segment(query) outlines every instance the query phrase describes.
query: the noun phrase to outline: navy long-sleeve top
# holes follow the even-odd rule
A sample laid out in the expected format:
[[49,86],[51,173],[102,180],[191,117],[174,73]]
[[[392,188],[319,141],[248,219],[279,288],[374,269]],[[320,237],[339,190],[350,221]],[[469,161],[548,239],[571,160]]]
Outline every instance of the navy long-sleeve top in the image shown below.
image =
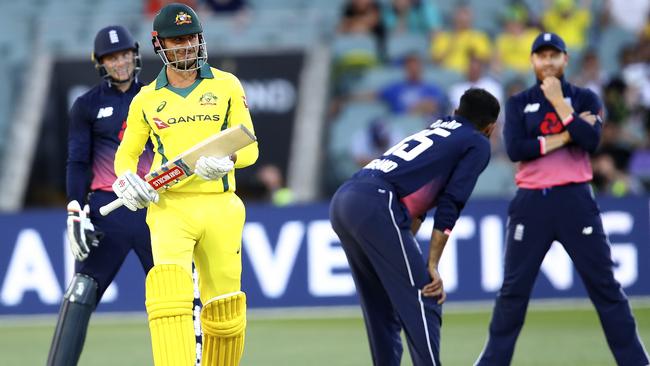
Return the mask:
[[[126,119],[131,101],[139,91],[142,85],[135,81],[125,93],[110,85],[103,81],[75,100],[71,109],[68,142],[68,154],[66,176],[67,196],[69,200],[76,200],[82,204],[86,201],[87,194],[92,190],[112,191],[111,187],[116,178],[113,166],[114,156],[126,127]],[[150,143],[140,159],[137,173],[142,176],[148,172],[153,158],[153,153]]]
[[[575,112],[563,122],[551,104],[545,97],[540,87],[541,82],[509,98],[506,104],[504,139],[508,156],[514,162],[518,162],[517,172],[515,178],[516,183],[520,188],[541,189],[573,183],[589,182],[592,178],[592,172],[589,154],[595,151],[599,143],[602,125],[602,104],[596,95],[590,90],[572,85],[561,78],[562,91],[566,101],[572,106]],[[550,153],[546,153],[545,136],[561,133],[566,130],[570,133],[572,142],[565,146]],[[598,116],[598,121],[593,126],[578,116],[586,110]]]
[[486,136],[475,128],[473,124],[462,117],[455,115],[433,123],[430,127],[406,138],[355,174],[355,177],[378,176],[392,185],[398,197],[408,210],[411,217],[421,217],[431,208],[436,207],[434,218],[434,228],[449,233],[455,224],[463,207],[469,198],[479,176],[488,164],[490,157],[490,143]]

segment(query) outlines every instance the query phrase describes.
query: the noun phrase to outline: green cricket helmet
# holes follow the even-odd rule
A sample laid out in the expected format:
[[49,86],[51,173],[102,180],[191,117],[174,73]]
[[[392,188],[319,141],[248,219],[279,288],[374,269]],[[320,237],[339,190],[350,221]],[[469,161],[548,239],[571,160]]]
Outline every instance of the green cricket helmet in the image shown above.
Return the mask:
[[[195,11],[190,7],[184,4],[176,3],[171,3],[162,8],[156,15],[153,22],[152,43],[155,51],[161,58],[164,64],[180,71],[188,71],[197,70],[207,62],[207,48],[202,34],[203,30],[202,25]],[[197,33],[199,42],[198,44],[171,48],[165,48],[164,39],[182,36],[192,35]],[[187,53],[193,51],[194,57],[187,58]],[[171,61],[169,55],[174,55]]]

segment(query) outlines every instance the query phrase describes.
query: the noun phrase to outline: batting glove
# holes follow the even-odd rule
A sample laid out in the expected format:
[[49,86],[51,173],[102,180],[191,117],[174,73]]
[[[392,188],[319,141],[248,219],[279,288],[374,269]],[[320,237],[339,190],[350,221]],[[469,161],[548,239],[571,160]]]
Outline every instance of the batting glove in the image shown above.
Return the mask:
[[84,261],[90,252],[90,246],[97,247],[104,234],[96,230],[88,216],[90,212],[89,206],[86,204],[82,210],[78,201],[74,200],[67,205],[68,216],[67,221],[67,235],[71,251],[74,257],[78,261]]
[[199,176],[205,180],[216,180],[220,179],[230,171],[234,168],[234,164],[229,156],[223,157],[205,156],[201,156],[198,160],[195,167],[195,173]]
[[123,203],[129,210],[133,211],[147,207],[152,202],[157,203],[159,199],[158,192],[145,181],[137,175],[128,171],[119,177],[118,177],[112,186],[114,192],[121,199]]

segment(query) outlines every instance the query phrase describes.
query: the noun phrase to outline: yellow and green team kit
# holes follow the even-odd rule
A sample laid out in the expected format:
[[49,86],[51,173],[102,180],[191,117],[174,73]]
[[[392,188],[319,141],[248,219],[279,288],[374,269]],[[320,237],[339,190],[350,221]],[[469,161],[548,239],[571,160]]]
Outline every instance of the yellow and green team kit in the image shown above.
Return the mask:
[[[193,292],[191,269],[193,260],[199,273],[199,285],[201,300],[204,305],[201,316],[204,338],[203,355],[205,364],[225,366],[238,365],[244,348],[246,298],[241,289],[241,244],[245,213],[244,205],[235,192],[234,170],[219,180],[206,181],[195,175],[175,185],[159,197],[159,202],[150,204],[147,214],[147,223],[150,227],[154,266],[147,276],[146,289],[146,303],[152,339],[152,348],[156,365],[190,365],[195,360],[194,333],[192,320]],[[155,154],[152,171],[202,140],[234,125],[241,124],[254,132],[242,85],[235,76],[204,64],[199,70],[196,81],[188,88],[178,89],[169,84],[165,66],[154,82],[142,88],[131,103],[124,137],[116,153],[114,165],[118,177],[127,171],[134,172],[140,154],[149,137],[153,141]],[[242,168],[253,164],[259,156],[257,142],[237,151],[236,168]]]
[[[115,157],[115,172],[119,176],[127,171],[135,172],[138,159],[148,138],[152,139],[155,154],[151,169],[155,169],[207,137],[234,125],[242,124],[251,131],[254,131],[242,86],[237,78],[232,74],[212,68],[205,63],[198,71],[199,76],[191,87],[178,90],[168,83],[164,67],[155,81],[141,89],[131,103],[127,120],[127,128]],[[175,192],[222,192],[235,190],[234,170],[219,181],[207,181],[195,176],[185,180],[169,189]],[[257,142],[237,152],[235,168],[243,168],[254,163],[258,155]]]

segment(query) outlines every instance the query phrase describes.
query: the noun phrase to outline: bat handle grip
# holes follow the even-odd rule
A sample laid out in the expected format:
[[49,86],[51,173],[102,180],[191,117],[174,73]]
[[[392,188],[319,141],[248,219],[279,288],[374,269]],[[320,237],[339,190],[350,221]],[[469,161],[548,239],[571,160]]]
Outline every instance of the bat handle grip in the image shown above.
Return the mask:
[[113,201],[101,207],[100,207],[99,211],[102,216],[106,216],[107,215],[116,209],[122,206],[123,204],[122,199],[118,198]]

